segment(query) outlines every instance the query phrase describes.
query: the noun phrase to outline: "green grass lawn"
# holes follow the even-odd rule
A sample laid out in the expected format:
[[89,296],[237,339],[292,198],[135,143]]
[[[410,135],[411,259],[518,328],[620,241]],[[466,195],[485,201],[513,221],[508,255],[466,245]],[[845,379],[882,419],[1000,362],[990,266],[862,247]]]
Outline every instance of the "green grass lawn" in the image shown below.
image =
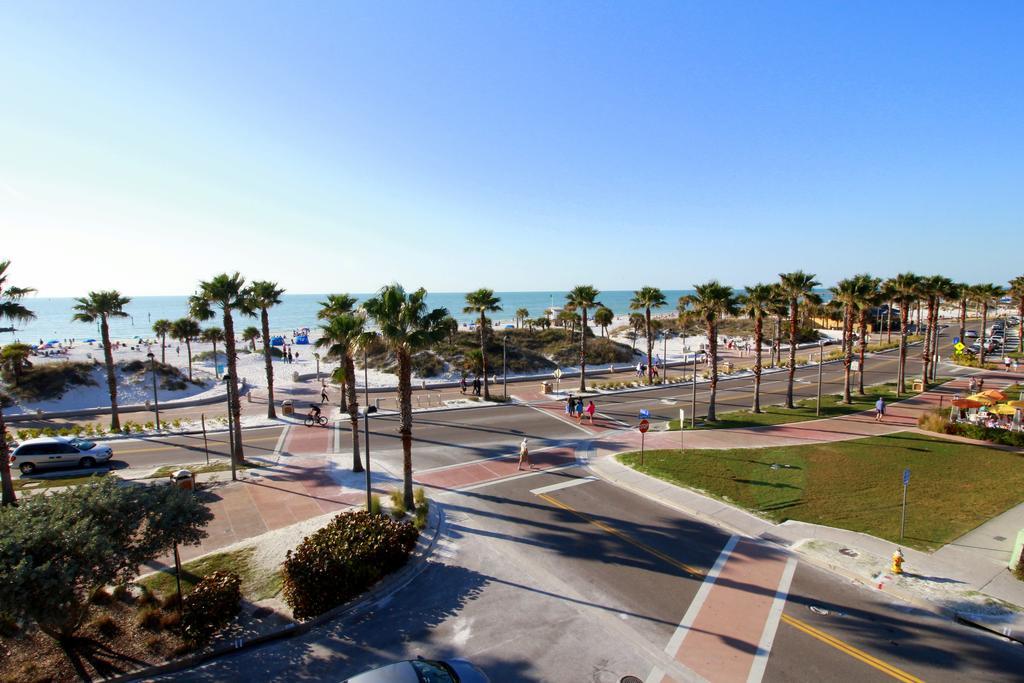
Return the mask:
[[[272,597],[280,592],[282,585],[282,578],[279,571],[269,574],[259,571],[254,560],[255,548],[249,547],[237,551],[214,553],[182,565],[181,585],[183,594],[187,594],[204,576],[219,570],[229,570],[238,573],[242,580],[242,594],[247,600],[256,601]],[[165,597],[177,591],[173,569],[158,572],[136,582],[160,596]]]
[[[151,474],[148,478],[157,478],[168,477],[173,473],[184,468],[189,470],[195,474],[200,474],[227,471],[231,471],[231,465],[230,461],[224,460],[219,460],[210,463],[191,467],[179,465],[172,465],[160,467]],[[237,469],[246,469],[263,467],[263,464],[247,461],[242,461],[237,467]]]
[[905,545],[924,550],[936,549],[1024,500],[1024,455],[982,446],[969,445],[906,432],[830,444],[754,449],[709,450],[648,450],[643,467],[639,467],[639,453],[620,455],[621,461],[641,471],[673,483],[696,489],[759,513],[776,522],[793,519],[862,532],[898,542],[903,469],[911,468]]
[[106,473],[99,472],[94,474],[84,475],[79,475],[49,478],[45,478],[22,477],[13,479],[13,486],[16,491],[57,487],[76,486],[96,481],[98,477],[107,476],[117,476],[115,475],[106,475]]
[[[888,404],[897,400],[895,389],[894,382],[865,387],[865,396],[857,395],[855,388],[851,394],[851,405],[843,404],[841,394],[822,395],[820,416],[816,415],[816,399],[812,398],[799,400],[794,409],[771,405],[762,407],[762,413],[756,413],[746,410],[718,413],[716,422],[706,422],[702,417],[696,420],[695,429],[715,429],[749,427],[781,424],[823,418],[831,418],[872,409],[879,396],[883,396]],[[669,421],[669,431],[679,430],[679,419]],[[930,388],[946,382],[949,378],[941,378],[937,381],[929,384]],[[907,390],[902,398],[906,398],[916,392],[910,392],[911,382],[907,382]],[[686,430],[691,428],[687,419]]]

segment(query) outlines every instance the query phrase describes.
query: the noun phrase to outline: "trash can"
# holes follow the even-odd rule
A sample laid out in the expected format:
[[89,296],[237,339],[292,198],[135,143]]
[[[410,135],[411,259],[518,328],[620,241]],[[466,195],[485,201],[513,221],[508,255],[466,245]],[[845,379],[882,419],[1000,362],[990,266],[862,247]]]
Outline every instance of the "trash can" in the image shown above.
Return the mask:
[[193,490],[195,487],[195,477],[194,473],[187,469],[183,469],[177,471],[170,475],[171,483],[181,488],[187,490]]
[[912,385],[912,390],[915,392],[924,392],[924,384],[923,380],[915,379]]
[[293,415],[294,411],[293,400],[284,400],[282,403],[282,414],[286,416]]
[[545,380],[542,384],[542,393],[546,395],[553,393],[552,388],[552,383]]

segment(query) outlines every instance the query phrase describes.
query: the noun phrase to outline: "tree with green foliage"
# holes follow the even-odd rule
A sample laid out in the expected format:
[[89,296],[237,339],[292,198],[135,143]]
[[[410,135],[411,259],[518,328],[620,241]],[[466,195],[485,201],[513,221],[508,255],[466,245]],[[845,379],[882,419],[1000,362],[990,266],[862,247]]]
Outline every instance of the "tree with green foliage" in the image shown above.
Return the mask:
[[445,332],[441,324],[448,313],[447,309],[441,308],[428,310],[425,300],[427,292],[422,288],[408,294],[402,286],[396,283],[384,287],[373,297],[364,303],[363,308],[377,326],[380,339],[396,357],[398,364],[398,395],[400,419],[400,431],[403,451],[403,492],[404,504],[408,510],[415,510],[412,481],[412,406],[411,361],[412,354],[429,347],[444,337]]
[[188,365],[188,373],[189,381],[192,381],[192,361],[191,342],[199,336],[202,331],[198,322],[192,318],[184,317],[176,320],[171,323],[169,333],[172,338],[180,342],[184,342],[186,346]]
[[760,400],[760,392],[762,369],[763,324],[765,316],[770,314],[772,305],[776,302],[776,295],[773,285],[760,283],[745,287],[745,293],[737,299],[741,308],[741,312],[754,320],[754,344],[755,348],[754,379],[754,391],[752,412],[761,413]]
[[897,380],[896,385],[896,396],[899,397],[904,392],[906,377],[907,338],[908,333],[910,309],[918,294],[920,277],[913,273],[909,272],[899,274],[888,280],[885,286],[890,300],[894,300],[899,304],[900,322],[900,331]]
[[[833,298],[830,303],[836,303],[841,311],[841,317],[843,328],[842,343],[843,365],[844,369],[843,402],[848,405],[852,403],[851,388],[851,375],[853,355],[852,330],[855,311],[858,299],[857,287],[858,283],[857,278],[846,278],[838,282],[834,287],[830,288]],[[823,362],[824,358],[819,358],[819,362]]]
[[490,400],[489,386],[487,368],[486,345],[488,333],[488,322],[486,314],[501,311],[500,298],[495,296],[493,290],[488,288],[481,288],[465,295],[466,305],[463,309],[463,313],[475,313],[479,315],[479,320],[478,324],[480,341],[480,346],[482,361],[481,372],[483,379],[483,400]]
[[529,310],[524,307],[516,310],[517,327],[522,327],[527,319],[529,318]]
[[241,427],[241,411],[238,384],[237,361],[233,312],[238,311],[244,313],[248,311],[247,290],[245,286],[245,279],[237,272],[231,275],[223,272],[210,280],[200,282],[198,293],[189,299],[193,317],[200,319],[210,319],[213,315],[213,307],[219,308],[222,315],[224,342],[226,347],[229,400],[229,407],[232,417],[232,428],[234,433],[232,457],[236,465],[244,462],[244,454]]
[[804,304],[818,304],[821,300],[813,289],[821,284],[814,279],[815,275],[799,270],[780,274],[780,281],[777,286],[781,296],[787,301],[790,320],[789,339],[790,343],[789,354],[789,364],[787,378],[786,407],[794,410],[793,392],[795,377],[798,330],[800,306]]
[[159,336],[161,340],[161,364],[166,364],[166,339],[171,330],[171,321],[164,319],[159,319],[153,323],[152,328],[155,334]]
[[600,294],[599,290],[590,285],[580,285],[573,288],[566,296],[567,305],[580,312],[581,337],[580,346],[580,384],[579,391],[586,391],[586,335],[588,328],[587,310],[603,305],[596,299]]
[[247,326],[242,332],[241,337],[244,342],[250,346],[250,351],[255,353],[256,347],[256,340],[261,338],[261,336],[259,328],[252,326]]
[[865,395],[864,381],[867,340],[867,317],[872,308],[877,306],[883,301],[880,289],[881,279],[873,277],[867,274],[856,275],[857,285],[857,292],[855,304],[858,315],[859,331],[859,360],[858,383],[858,395]]
[[694,285],[695,293],[679,298],[679,312],[685,317],[690,317],[703,322],[708,339],[708,356],[710,364],[710,394],[706,420],[712,422],[716,420],[716,411],[717,373],[718,325],[723,317],[737,315],[739,311],[739,302],[732,288],[721,284],[716,279],[703,284]]
[[258,313],[260,320],[260,335],[262,339],[265,371],[268,395],[267,408],[267,419],[276,419],[276,413],[274,401],[274,376],[270,341],[269,308],[281,304],[281,297],[286,291],[273,282],[267,281],[253,281],[246,291],[245,298],[247,311],[251,314]]
[[982,319],[981,323],[979,361],[982,367],[984,367],[986,352],[986,347],[987,323],[989,308],[1001,298],[1005,294],[1005,290],[1001,287],[992,283],[983,283],[972,286],[972,292],[974,301],[980,306]]
[[32,353],[31,347],[22,343],[12,343],[3,347],[0,353],[0,370],[3,374],[4,379],[10,382],[12,386],[18,387],[25,370],[30,369],[33,364],[28,360]]
[[317,314],[318,319],[323,320],[329,320],[337,316],[353,312],[356,308],[357,298],[346,293],[340,294],[328,294],[325,301],[318,302],[319,308]]
[[1017,305],[1019,322],[1018,325],[1018,352],[1024,352],[1024,275],[1013,278],[1009,281],[1009,285],[1008,293]]
[[219,364],[217,348],[217,343],[223,343],[226,338],[222,329],[218,327],[209,327],[201,330],[197,336],[197,338],[204,343],[212,344],[212,356],[215,372],[215,376],[218,380],[220,377],[218,370]]
[[636,342],[641,333],[646,329],[646,321],[644,315],[640,313],[630,313],[628,319],[628,325],[631,331],[630,337],[632,342],[632,349],[635,353]]
[[343,381],[342,391],[347,391],[347,405],[350,421],[352,440],[353,472],[363,472],[363,467],[360,458],[358,397],[355,384],[355,368],[354,357],[355,351],[367,339],[365,335],[365,314],[361,311],[340,313],[330,317],[320,328],[322,336],[314,342],[317,348],[325,349],[325,357],[337,359],[341,362],[340,368]]
[[195,544],[207,535],[203,528],[213,515],[194,493],[172,486],[126,485],[111,476],[54,494],[30,496],[20,506],[0,508],[0,604],[8,617],[34,621],[45,634],[66,644],[84,622],[89,610],[89,595],[102,586],[131,583],[137,576],[141,566],[169,552],[175,544]]
[[657,287],[646,286],[638,290],[634,291],[634,295],[630,302],[630,310],[644,311],[646,344],[647,348],[648,383],[653,384],[654,373],[653,360],[653,348],[654,338],[651,321],[651,309],[664,307],[667,303],[663,292]]
[[106,369],[109,396],[111,403],[111,417],[110,430],[116,432],[120,431],[117,397],[117,382],[109,330],[109,319],[114,318],[123,318],[129,316],[123,309],[132,299],[125,297],[115,290],[108,291],[90,292],[87,297],[77,298],[73,310],[78,311],[73,316],[72,321],[91,323],[99,321]]
[[[35,314],[21,303],[22,298],[36,290],[29,288],[12,286],[8,284],[8,270],[10,266],[10,260],[0,261],[0,322],[21,323],[27,322],[35,318]],[[6,424],[3,415],[3,395],[0,391],[0,487],[3,491],[0,495],[0,505],[13,505],[16,501],[10,469]]]
[[601,328],[603,337],[607,337],[607,328],[614,322],[614,314],[612,310],[603,306],[597,309],[594,313],[593,319],[595,324]]

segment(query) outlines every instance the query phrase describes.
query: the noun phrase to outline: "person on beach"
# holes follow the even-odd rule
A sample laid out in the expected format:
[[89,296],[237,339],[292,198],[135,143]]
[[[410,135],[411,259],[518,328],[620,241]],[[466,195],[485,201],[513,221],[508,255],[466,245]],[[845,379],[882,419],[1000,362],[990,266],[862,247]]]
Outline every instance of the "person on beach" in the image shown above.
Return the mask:
[[596,404],[591,399],[586,407],[586,412],[589,419],[590,424],[593,425],[594,423],[594,416],[596,412]]
[[519,453],[518,470],[522,470],[524,462],[531,470],[532,468],[529,459],[528,447],[526,438],[524,438],[520,444]]
[[882,422],[885,414],[885,409],[886,405],[883,397],[880,396],[876,402],[875,407],[875,418],[876,422]]
[[462,395],[465,395],[467,390],[468,385],[465,376],[463,376],[460,381],[460,390]]

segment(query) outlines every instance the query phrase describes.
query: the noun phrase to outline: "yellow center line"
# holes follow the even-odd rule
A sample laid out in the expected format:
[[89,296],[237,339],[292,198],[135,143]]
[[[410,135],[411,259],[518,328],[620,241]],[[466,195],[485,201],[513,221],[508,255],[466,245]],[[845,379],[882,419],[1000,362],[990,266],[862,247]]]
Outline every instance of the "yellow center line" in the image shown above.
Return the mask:
[[[923,683],[922,680],[887,663],[863,651],[786,614],[782,614],[781,621],[854,658],[867,664],[903,683]],[[546,494],[538,494],[539,497],[556,506],[571,513],[610,534],[630,544],[695,577],[702,578],[707,574],[702,570],[683,563],[632,537]]]

